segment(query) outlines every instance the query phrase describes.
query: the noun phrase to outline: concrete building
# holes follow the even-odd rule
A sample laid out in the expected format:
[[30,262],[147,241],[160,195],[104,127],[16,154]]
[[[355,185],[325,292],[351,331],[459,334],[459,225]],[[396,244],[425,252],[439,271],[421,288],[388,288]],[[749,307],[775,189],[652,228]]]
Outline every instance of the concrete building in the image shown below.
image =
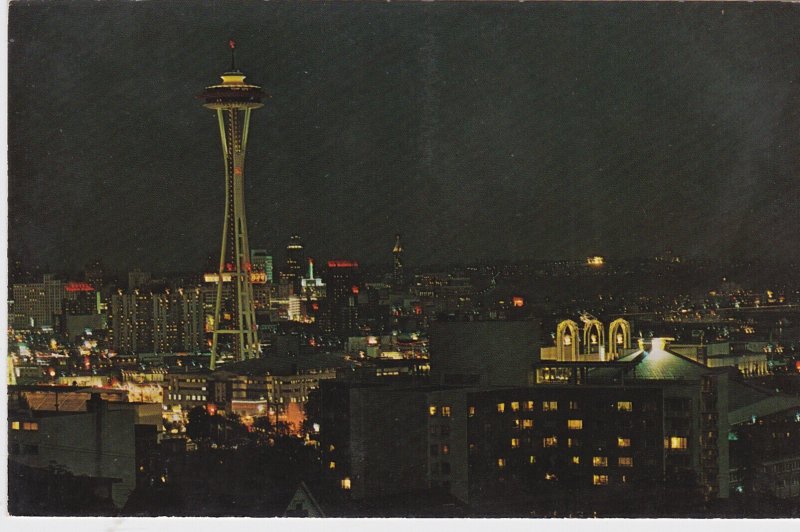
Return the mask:
[[53,274],[45,274],[41,283],[17,284],[13,285],[12,290],[13,304],[11,310],[10,320],[13,328],[18,330],[50,328],[56,327],[63,311],[63,301],[67,297],[67,293],[64,282],[56,279]]
[[110,333],[113,349],[122,354],[133,354],[141,352],[154,352],[153,331],[153,307],[152,296],[138,291],[127,293],[120,292],[112,295],[110,311]]
[[75,475],[99,478],[113,479],[111,495],[116,508],[122,508],[136,486],[138,458],[144,458],[137,455],[137,427],[161,427],[161,405],[141,405],[123,402],[111,403],[100,398],[99,394],[92,394],[89,400],[83,402],[85,410],[64,411],[60,410],[33,410],[26,408],[12,407],[9,412],[9,460],[32,468],[43,469],[54,464]]
[[112,346],[120,353],[129,354],[155,352],[165,353],[172,352],[197,352],[206,349],[204,321],[205,316],[201,290],[197,289],[180,290],[158,294],[143,293],[138,291],[130,293],[119,292],[112,296],[110,317]]
[[[730,497],[731,469],[729,433],[746,419],[800,407],[800,399],[759,391],[743,383],[727,369],[712,369],[664,349],[662,340],[614,361],[542,361],[535,365],[521,354],[539,352],[529,333],[519,335],[519,354],[507,357],[511,362],[504,370],[518,375],[510,378],[522,385],[499,386],[495,369],[489,365],[456,363],[482,357],[456,356],[469,348],[452,342],[450,356],[441,357],[441,337],[432,331],[432,386],[337,381],[321,385],[321,449],[329,483],[356,498],[396,494],[427,488],[442,490],[473,506],[518,499],[557,507],[625,511],[625,506],[614,507],[609,501],[632,501],[655,510],[666,495],[696,504]],[[779,478],[771,462],[758,465],[760,472],[791,493],[793,478]],[[461,366],[472,384],[439,384]],[[777,463],[792,464],[790,456]]]

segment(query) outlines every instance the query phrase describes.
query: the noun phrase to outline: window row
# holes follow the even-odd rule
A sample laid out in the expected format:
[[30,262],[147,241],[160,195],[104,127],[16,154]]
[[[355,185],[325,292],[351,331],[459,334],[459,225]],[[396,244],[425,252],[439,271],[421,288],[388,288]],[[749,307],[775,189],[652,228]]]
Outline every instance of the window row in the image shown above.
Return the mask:
[[[503,402],[497,403],[496,407],[497,413],[505,413],[507,409],[506,404],[511,412],[517,412],[521,409],[525,411],[533,411],[535,407],[534,401],[529,401],[521,402],[513,401],[508,403]],[[633,412],[633,402],[629,401],[617,401],[614,406],[617,411],[624,412]],[[541,408],[543,412],[553,412],[559,410],[559,401],[542,401]],[[572,400],[567,402],[568,409],[574,411],[579,409],[579,405],[577,401]],[[469,406],[469,414],[474,416],[475,410],[475,406]]]
[[10,424],[12,430],[37,431],[39,430],[38,422],[28,422],[12,421]]
[[429,405],[429,416],[433,417],[439,414],[443,417],[451,417],[451,406],[445,405],[441,406],[440,408],[435,405]]
[[203,395],[187,394],[185,396],[182,394],[176,394],[168,393],[168,400],[176,400],[181,401],[179,400],[196,401],[205,401],[207,396]]

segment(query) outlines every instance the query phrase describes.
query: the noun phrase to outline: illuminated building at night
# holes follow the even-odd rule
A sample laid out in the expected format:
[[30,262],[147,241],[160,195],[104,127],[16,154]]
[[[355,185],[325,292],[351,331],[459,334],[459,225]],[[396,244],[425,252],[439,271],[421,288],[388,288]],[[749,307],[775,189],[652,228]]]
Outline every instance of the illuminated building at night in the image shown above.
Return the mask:
[[314,262],[313,258],[308,258],[308,268],[307,277],[302,278],[301,281],[302,294],[307,302],[320,300],[326,297],[326,286],[322,280],[322,279],[314,276]]
[[133,354],[141,352],[150,352],[154,351],[153,336],[153,305],[152,296],[135,291],[131,293],[120,292],[112,295],[110,313],[110,334],[114,351],[125,354]]
[[292,235],[286,248],[286,261],[281,273],[281,282],[290,285],[295,295],[299,295],[301,292],[302,267],[303,261],[303,244],[299,235]]
[[264,273],[265,275],[265,282],[270,283],[274,281],[273,272],[273,258],[266,250],[260,249],[253,249],[251,252],[251,263],[253,272]]
[[16,329],[52,328],[57,325],[56,321],[61,316],[63,308],[63,301],[67,296],[65,283],[50,274],[45,274],[41,283],[17,284],[12,286],[13,299],[10,320],[12,326]]
[[[501,504],[551,510],[627,512],[632,504],[643,514],[662,512],[666,492],[690,505],[729,498],[731,486],[748,485],[740,466],[734,478],[730,441],[735,430],[749,431],[754,419],[786,412],[793,416],[800,404],[797,398],[750,387],[724,368],[709,368],[665,349],[661,338],[615,360],[537,361],[539,350],[523,326],[515,337],[497,329],[494,349],[487,341],[469,350],[470,340],[487,336],[482,323],[444,323],[431,330],[431,385],[410,386],[407,381],[323,383],[322,387],[321,446],[328,485],[356,499],[397,494],[428,488],[446,492],[480,511]],[[789,452],[750,467],[769,480],[755,482],[777,493],[791,493],[792,477],[773,465],[779,460],[792,464],[795,455]],[[490,362],[481,366],[479,352]]]
[[541,348],[541,360],[576,361],[582,360],[587,361],[592,360],[597,361],[614,360],[632,352],[632,348],[631,327],[629,322],[621,318],[612,321],[606,329],[603,323],[589,315],[583,315],[580,319],[583,327],[573,320],[563,320],[557,326],[555,333],[555,345]]
[[342,338],[359,335],[359,296],[361,289],[361,277],[358,262],[350,260],[332,260],[327,263],[325,275],[326,293],[324,319],[323,327],[328,333],[336,335]]
[[[250,275],[252,269],[245,212],[244,185],[244,167],[251,112],[263,106],[261,102],[264,94],[260,87],[245,83],[245,76],[235,65],[235,42],[230,40],[231,55],[231,69],[222,75],[222,84],[208,86],[200,96],[204,101],[204,107],[216,111],[225,165],[225,208],[221,250],[218,270],[217,293],[213,322],[211,364],[213,368],[220,353],[220,334],[232,339],[230,349],[235,360],[243,360],[257,357],[260,351]],[[234,287],[233,298],[223,299],[223,274],[230,274]]]
[[112,344],[115,351],[122,354],[186,352],[196,352],[207,349],[204,342],[204,314],[200,289],[190,289],[158,294],[143,293],[137,290],[130,293],[118,292],[111,297],[110,325]]

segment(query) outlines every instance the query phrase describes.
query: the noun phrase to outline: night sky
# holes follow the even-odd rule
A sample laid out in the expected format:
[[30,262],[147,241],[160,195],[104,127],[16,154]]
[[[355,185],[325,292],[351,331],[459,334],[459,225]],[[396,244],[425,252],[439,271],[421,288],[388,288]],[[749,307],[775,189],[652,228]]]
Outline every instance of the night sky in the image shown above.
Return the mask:
[[254,112],[245,175],[251,248],[267,248],[280,258],[290,234],[300,233],[311,256],[390,263],[395,232],[404,234],[407,263],[578,258],[597,253],[613,258],[651,256],[668,249],[692,257],[800,259],[800,6],[784,4],[396,4],[295,4],[251,2],[93,2],[12,3],[9,18],[9,240],[11,257],[58,270],[79,268],[98,257],[111,269],[203,270],[208,255],[218,255],[224,204],[223,164],[215,115],[194,97],[229,66],[228,38],[237,39],[237,65],[271,96],[265,108]]

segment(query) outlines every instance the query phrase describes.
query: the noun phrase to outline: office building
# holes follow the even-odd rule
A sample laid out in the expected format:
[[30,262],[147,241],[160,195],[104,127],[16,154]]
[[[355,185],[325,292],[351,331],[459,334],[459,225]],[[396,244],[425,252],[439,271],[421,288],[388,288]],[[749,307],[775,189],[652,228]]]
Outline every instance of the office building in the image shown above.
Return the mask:
[[303,254],[303,244],[299,235],[292,235],[286,248],[286,261],[281,272],[281,282],[290,285],[294,294],[301,294],[301,287],[302,269],[304,261]]
[[327,268],[324,276],[326,287],[326,294],[323,324],[323,328],[329,333],[338,336],[343,339],[350,336],[359,336],[359,294],[361,290],[361,278],[358,262],[350,260],[332,260],[327,262]]

